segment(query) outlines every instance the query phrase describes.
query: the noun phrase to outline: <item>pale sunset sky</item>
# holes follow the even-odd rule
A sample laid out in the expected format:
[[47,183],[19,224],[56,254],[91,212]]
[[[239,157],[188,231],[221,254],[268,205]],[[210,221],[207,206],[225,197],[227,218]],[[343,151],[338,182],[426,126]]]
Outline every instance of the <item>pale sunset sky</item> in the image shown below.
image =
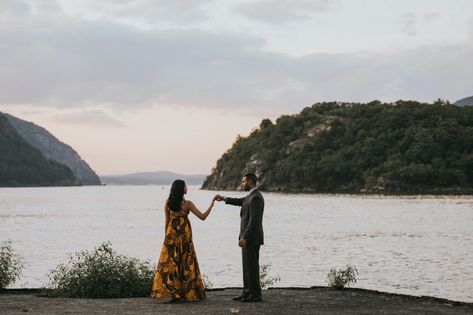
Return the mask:
[[99,175],[165,170],[186,174],[209,174],[217,159],[232,145],[238,134],[245,136],[265,118],[274,119],[281,115],[298,113],[305,107],[321,101],[342,101],[365,102],[377,99],[388,102],[404,99],[431,102],[438,98],[454,101],[473,94],[473,0],[463,0],[210,0],[0,0],[0,110],[44,127],[62,141],[72,146]]

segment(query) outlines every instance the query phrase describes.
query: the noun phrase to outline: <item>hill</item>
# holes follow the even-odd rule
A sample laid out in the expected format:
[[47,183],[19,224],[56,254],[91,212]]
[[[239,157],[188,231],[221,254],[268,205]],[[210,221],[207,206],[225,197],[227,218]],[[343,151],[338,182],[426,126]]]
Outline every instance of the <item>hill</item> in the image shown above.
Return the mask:
[[25,186],[52,186],[75,185],[75,180],[74,175],[68,167],[57,162],[46,159],[39,150],[33,147],[24,140],[10,123],[6,116],[0,113],[0,146],[1,150],[0,159],[0,186],[6,187]]
[[248,137],[239,137],[228,151],[224,153],[201,187],[205,189],[235,189],[238,185],[242,175],[249,171],[254,172],[260,177],[262,189],[273,191],[339,193],[378,192],[387,193],[473,193],[473,107],[459,107],[440,102],[428,104],[411,101],[398,101],[394,105],[374,101],[367,104],[337,103],[319,103],[305,109],[298,115],[287,115],[279,117],[275,124],[266,118]]
[[47,159],[52,160],[65,165],[71,169],[76,179],[76,184],[81,185],[100,185],[100,179],[88,164],[81,158],[77,152],[68,145],[60,141],[45,129],[33,123],[25,121],[8,114],[4,114],[8,119],[10,123],[16,130],[22,138],[32,146],[38,149]]
[[454,105],[461,106],[473,106],[473,96],[469,96],[471,97],[464,98],[455,102]]
[[185,175],[169,172],[162,171],[160,172],[144,172],[118,176],[119,175],[111,176],[101,176],[100,178],[104,184],[119,185],[170,185],[173,181],[177,179],[181,179],[185,181],[187,185],[201,185],[205,179],[205,175]]

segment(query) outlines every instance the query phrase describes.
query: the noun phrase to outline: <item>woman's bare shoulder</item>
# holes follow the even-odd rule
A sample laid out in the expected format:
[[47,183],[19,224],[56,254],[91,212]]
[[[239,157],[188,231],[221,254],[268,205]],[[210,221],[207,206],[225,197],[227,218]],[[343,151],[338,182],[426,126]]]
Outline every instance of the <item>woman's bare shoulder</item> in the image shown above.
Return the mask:
[[183,200],[183,206],[189,207],[189,206],[193,205],[193,202],[190,200]]
[[184,208],[187,212],[190,211],[190,210],[194,205],[192,201],[190,200],[183,200],[183,210]]

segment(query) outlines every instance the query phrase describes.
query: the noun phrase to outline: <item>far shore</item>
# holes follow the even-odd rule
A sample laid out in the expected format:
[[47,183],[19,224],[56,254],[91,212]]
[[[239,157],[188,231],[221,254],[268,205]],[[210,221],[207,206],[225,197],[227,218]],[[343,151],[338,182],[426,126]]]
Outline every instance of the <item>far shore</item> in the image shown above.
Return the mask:
[[[259,188],[263,192],[269,193],[292,194],[324,195],[354,195],[369,196],[373,195],[378,196],[424,196],[473,196],[473,189],[449,190],[440,190],[434,189],[421,192],[417,191],[408,191],[392,192],[379,190],[375,191],[371,190],[353,191],[339,191],[323,192],[314,190],[306,189],[295,190],[291,189],[287,190],[279,189],[269,189]],[[223,191],[242,192],[239,190],[229,190],[214,188],[206,188],[200,187],[199,190],[214,191]]]
[[437,314],[473,314],[473,303],[456,301],[441,298],[425,296],[414,296],[382,292],[373,290],[351,288],[339,290],[319,286],[308,288],[273,288],[263,291],[263,303],[244,303],[232,301],[231,297],[239,294],[242,288],[216,288],[207,290],[207,299],[194,303],[185,303],[163,304],[156,300],[147,297],[112,299],[49,298],[40,296],[41,289],[5,289],[0,291],[0,313],[15,314],[26,313],[67,313],[114,314],[118,313],[141,314],[154,314],[158,313],[175,314],[310,314],[318,313],[331,314],[389,313],[404,314],[432,313]]
[[[449,191],[442,191],[432,190],[424,192],[394,192],[372,191],[354,191],[352,192],[344,191],[322,192],[305,189],[297,190],[288,190],[272,189],[274,190],[261,189],[262,192],[267,193],[272,193],[284,195],[285,194],[307,195],[324,196],[346,196],[379,197],[399,197],[414,198],[419,197],[423,198],[460,197],[473,197],[473,189],[469,190]],[[36,186],[32,185],[28,186],[0,186],[0,189],[5,188],[9,189],[16,188],[14,189],[23,188],[66,188],[89,187],[115,187],[138,186],[143,186],[170,187],[172,183],[166,184],[159,184],[152,183],[148,184],[112,184],[90,185],[75,185],[53,186]],[[227,192],[244,193],[243,191],[234,189],[226,190],[227,189],[204,188],[200,185],[188,185],[199,190],[213,192]]]

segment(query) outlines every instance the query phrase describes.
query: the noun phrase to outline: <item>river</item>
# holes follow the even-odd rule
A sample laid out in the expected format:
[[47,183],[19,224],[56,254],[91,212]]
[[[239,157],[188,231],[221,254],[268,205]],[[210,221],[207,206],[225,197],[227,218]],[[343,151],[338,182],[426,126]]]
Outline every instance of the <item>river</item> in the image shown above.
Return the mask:
[[[473,196],[436,197],[432,196],[389,197],[383,196],[321,195],[264,193],[266,202],[264,216],[265,244],[261,250],[260,263],[270,265],[269,276],[282,278],[275,286],[290,286],[303,287],[326,284],[327,274],[331,267],[341,268],[348,264],[356,266],[360,274],[355,287],[405,294],[434,296],[473,303]],[[12,287],[40,287],[46,283],[49,270],[66,261],[69,253],[93,248],[105,241],[110,241],[114,249],[125,254],[155,262],[160,252],[164,234],[164,217],[162,205],[169,192],[169,186],[90,186],[86,187],[22,188],[0,188],[0,240],[12,239],[14,250],[26,259],[23,275]],[[195,246],[201,270],[216,287],[241,286],[241,257],[237,242],[239,227],[239,208],[218,203],[205,222],[191,215]],[[243,192],[220,192],[200,190],[191,186],[186,198],[193,201],[201,210],[205,210],[214,194],[219,193],[229,196],[243,196]]]

